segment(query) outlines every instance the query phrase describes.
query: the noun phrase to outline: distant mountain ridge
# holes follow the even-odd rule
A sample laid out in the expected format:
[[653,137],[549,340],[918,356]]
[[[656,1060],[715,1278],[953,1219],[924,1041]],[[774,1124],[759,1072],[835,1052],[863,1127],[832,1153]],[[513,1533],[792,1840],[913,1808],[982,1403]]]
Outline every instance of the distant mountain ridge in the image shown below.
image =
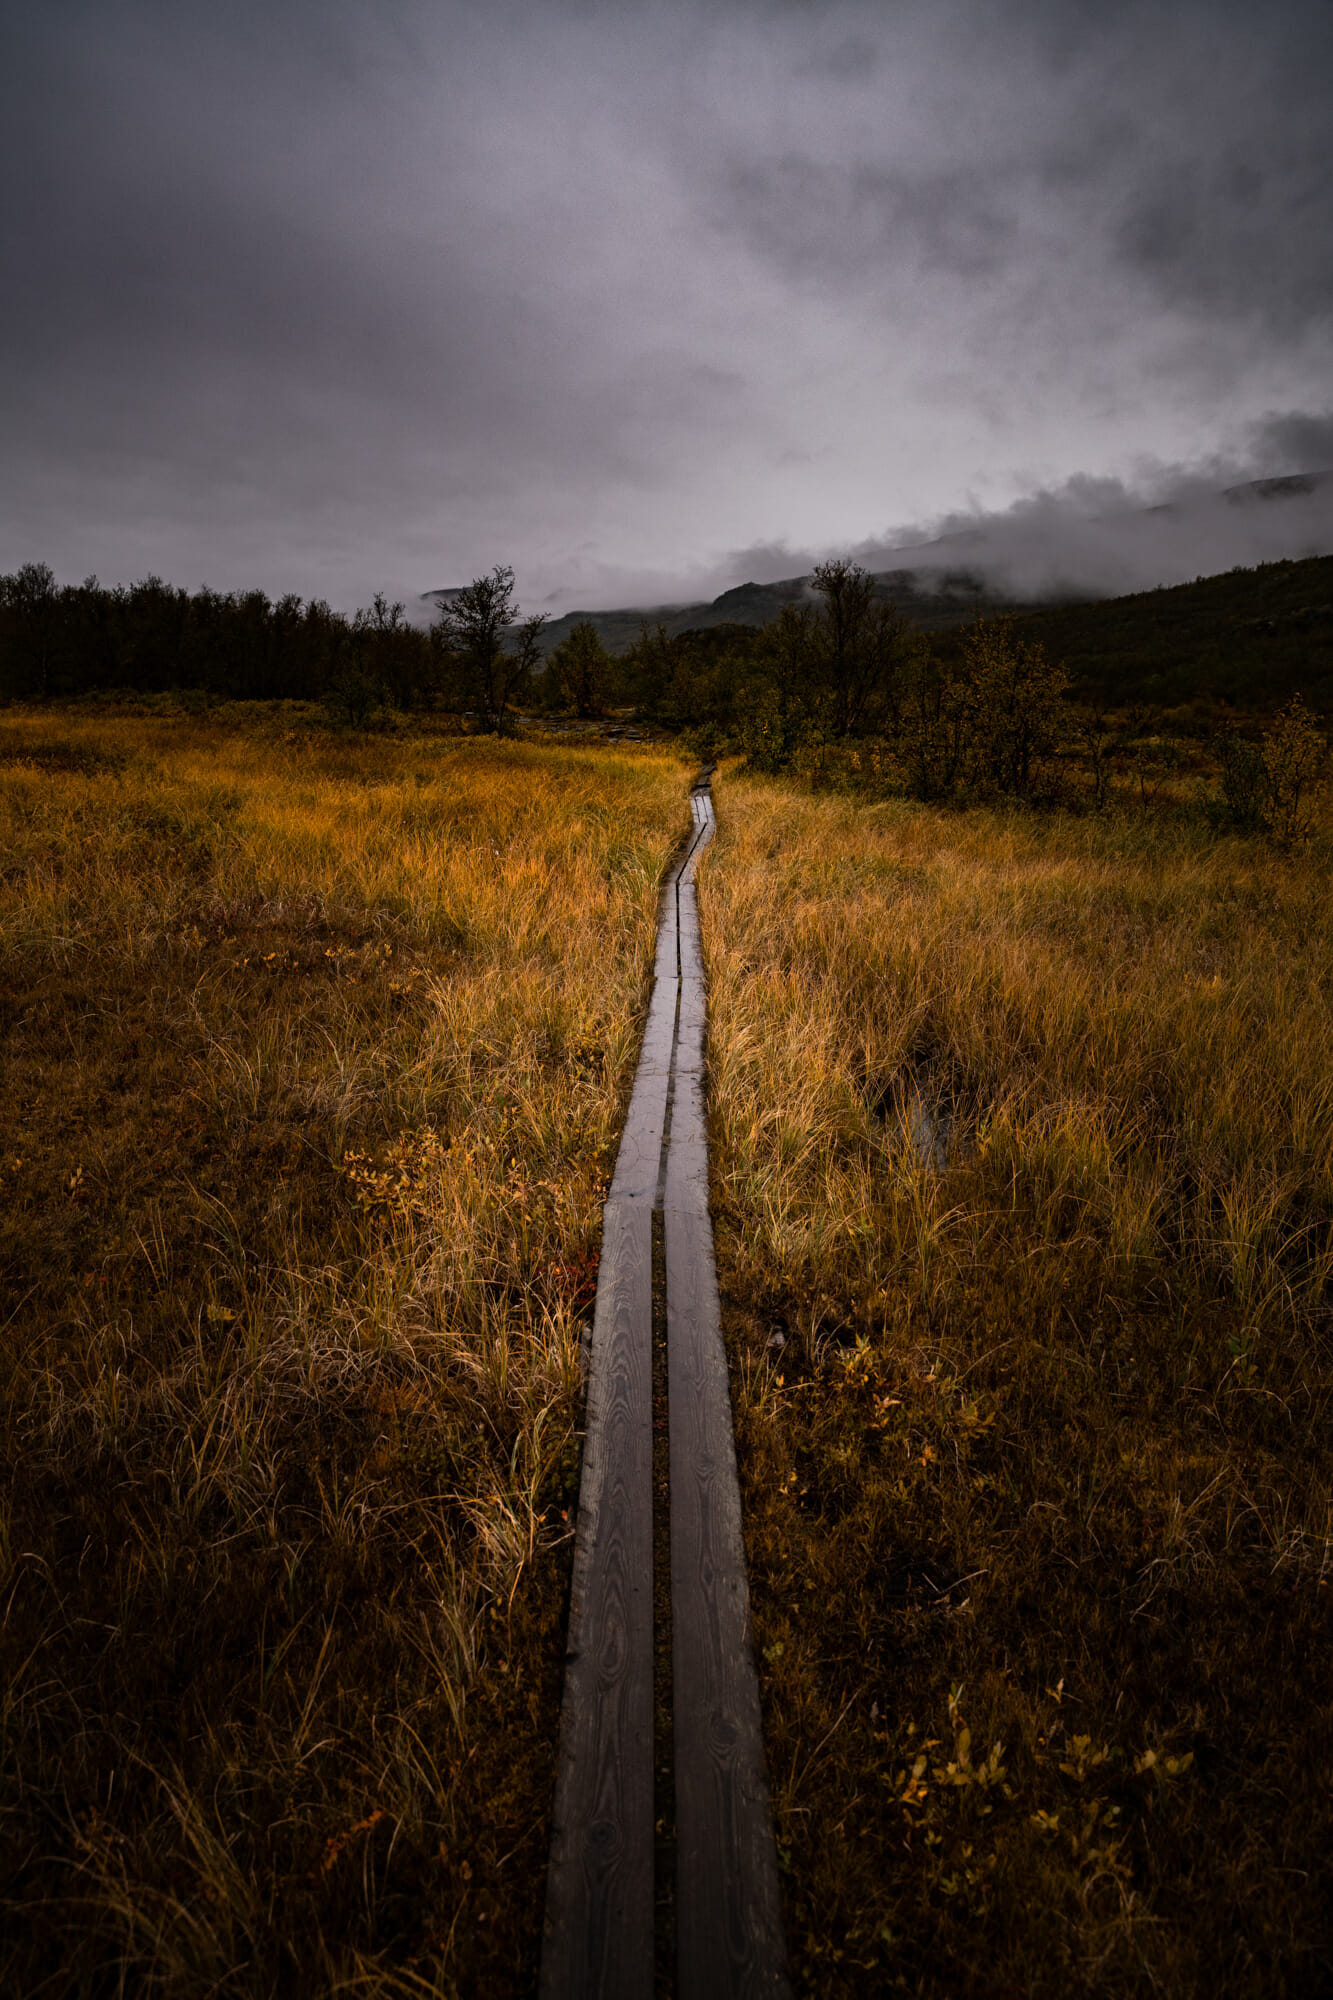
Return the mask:
[[1278,476],[1251,481],[1224,489],[1222,497],[1234,504],[1261,500],[1282,499],[1312,496],[1333,483],[1333,469],[1319,472]]
[[[759,628],[778,616],[784,607],[814,600],[808,574],[766,583],[747,582],[728,589],[713,600],[645,607],[574,610],[548,622],[541,635],[541,650],[547,654],[582,622],[592,623],[610,653],[621,653],[636,641],[645,626],[652,632],[664,627],[669,636],[729,624]],[[994,593],[982,578],[961,569],[928,574],[923,586],[914,570],[875,571],[876,579],[914,624],[927,628],[957,623],[984,611],[1019,607],[1019,601]],[[454,589],[423,592],[423,601],[442,603],[458,592]]]
[[[1333,553],[1333,469],[1268,477],[1116,514],[1093,516],[1038,502],[949,531],[925,543],[866,553],[859,557],[914,626],[929,630],[954,626],[979,614],[1096,600],[1189,580],[1190,564],[1199,575],[1275,560]],[[541,649],[546,654],[584,620],[592,624],[611,653],[623,652],[643,630],[664,627],[669,636],[730,623],[757,628],[811,597],[809,572],[775,581],[746,581],[707,601],[571,611],[546,624]],[[456,585],[423,592],[421,603],[443,604],[459,593]]]

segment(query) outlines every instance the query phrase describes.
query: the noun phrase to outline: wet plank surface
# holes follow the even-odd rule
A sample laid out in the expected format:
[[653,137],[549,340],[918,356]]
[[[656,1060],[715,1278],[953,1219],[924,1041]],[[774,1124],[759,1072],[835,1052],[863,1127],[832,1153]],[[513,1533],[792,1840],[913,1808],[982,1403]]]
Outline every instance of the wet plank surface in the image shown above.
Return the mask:
[[708,1201],[708,1158],[705,1068],[706,990],[693,872],[698,846],[682,871],[678,902],[680,988],[671,1133],[664,1190],[668,1351],[673,1683],[677,1841],[677,1993],[692,2000],[722,1996],[781,1996],[789,1993],[758,1690],[749,1638],[749,1600],[729,1390]]
[[648,2000],[654,1981],[652,1700],[651,1237],[653,1207],[664,1210],[667,1303],[674,1738],[677,1833],[677,1994],[684,2000],[789,1994],[757,1690],[748,1634],[748,1599],[726,1363],[722,1340],[709,1208],[705,1071],[706,998],[693,873],[716,823],[705,784],[691,795],[693,835],[665,885],[650,1008],[631,1103],[606,1208],[591,1359],[540,1991],[546,2000],[602,1995]]
[[670,1419],[671,1560],[677,1855],[677,1992],[682,1995],[774,1996],[788,1993],[771,1813],[765,1771],[759,1701],[748,1631],[748,1594],[725,1355],[721,1335],[711,1228],[706,1207],[668,1208],[665,1213]]
[[656,980],[641,1054],[608,1199],[612,1201],[623,1199],[654,1200],[659,1178],[666,1110],[670,1089],[679,984],[673,976]]
[[606,1205],[591,1358],[546,1916],[541,1991],[549,1996],[596,1995],[611,2000],[651,1994],[653,1979],[653,1823],[651,1384],[651,1204],[629,1200]]

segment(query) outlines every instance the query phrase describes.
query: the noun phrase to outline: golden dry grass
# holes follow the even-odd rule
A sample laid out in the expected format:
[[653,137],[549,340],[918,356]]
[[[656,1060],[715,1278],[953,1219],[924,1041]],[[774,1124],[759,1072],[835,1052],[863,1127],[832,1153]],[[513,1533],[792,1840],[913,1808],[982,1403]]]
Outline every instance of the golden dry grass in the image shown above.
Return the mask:
[[667,754],[539,749],[443,738],[335,739],[287,709],[203,721],[8,712],[0,736],[0,1176],[4,1318],[1,1415],[10,1480],[0,1524],[5,1689],[0,1985],[27,1993],[509,1992],[532,1981],[550,1804],[579,1387],[578,1343],[595,1282],[600,1200],[632,1072],[662,865],[685,821],[686,768]]
[[1333,1251],[1333,909],[1327,837],[1297,859],[1146,814],[1075,820],[846,801],[732,776],[717,785],[720,832],[700,885],[709,979],[714,1200],[769,1748],[798,1982],[809,1993],[1047,1994],[1324,1992],[1333,1984],[1333,1746],[1328,1695],[1333,1513],[1330,1364]]

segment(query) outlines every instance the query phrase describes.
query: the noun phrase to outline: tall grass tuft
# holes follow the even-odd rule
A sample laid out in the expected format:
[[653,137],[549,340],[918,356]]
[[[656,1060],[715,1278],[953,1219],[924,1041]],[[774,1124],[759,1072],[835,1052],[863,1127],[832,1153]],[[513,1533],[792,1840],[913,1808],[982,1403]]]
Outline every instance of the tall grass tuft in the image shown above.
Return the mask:
[[805,1991],[953,1994],[1316,1991],[1333,1976],[1333,1761],[1326,1688],[1333,1564],[1333,1019],[1333,913],[1326,840],[1301,859],[1176,823],[869,805],[732,775],[718,782],[719,835],[700,884],[707,960],[719,1263],[731,1352],[755,1622],[793,1945]]
[[10,710],[0,771],[0,1195],[5,1308],[0,1409],[10,1481],[0,1538],[5,1753],[0,1834],[0,1986],[43,1994],[524,1991],[535,1963],[562,1663],[562,1612],[576,1471],[580,1340],[595,1286],[601,1200],[631,1076],[663,863],[685,821],[686,770],[670,757],[414,736],[333,739],[288,710],[201,721],[62,714],[56,756],[49,717]]

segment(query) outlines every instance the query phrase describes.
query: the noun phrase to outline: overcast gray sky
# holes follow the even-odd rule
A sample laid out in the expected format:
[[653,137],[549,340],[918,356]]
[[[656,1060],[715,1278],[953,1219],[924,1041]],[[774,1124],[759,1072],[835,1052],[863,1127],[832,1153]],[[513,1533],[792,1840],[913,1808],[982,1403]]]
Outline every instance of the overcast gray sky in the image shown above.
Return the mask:
[[550,0],[8,0],[0,20],[0,570],[44,558],[63,580],[141,576],[365,602],[376,588],[403,597],[512,561],[525,609],[687,597],[803,566],[808,554],[922,538],[947,517],[1161,496],[1176,484],[1333,465],[1333,7],[1325,0],[1065,5],[1056,0],[771,0],[771,4]]

